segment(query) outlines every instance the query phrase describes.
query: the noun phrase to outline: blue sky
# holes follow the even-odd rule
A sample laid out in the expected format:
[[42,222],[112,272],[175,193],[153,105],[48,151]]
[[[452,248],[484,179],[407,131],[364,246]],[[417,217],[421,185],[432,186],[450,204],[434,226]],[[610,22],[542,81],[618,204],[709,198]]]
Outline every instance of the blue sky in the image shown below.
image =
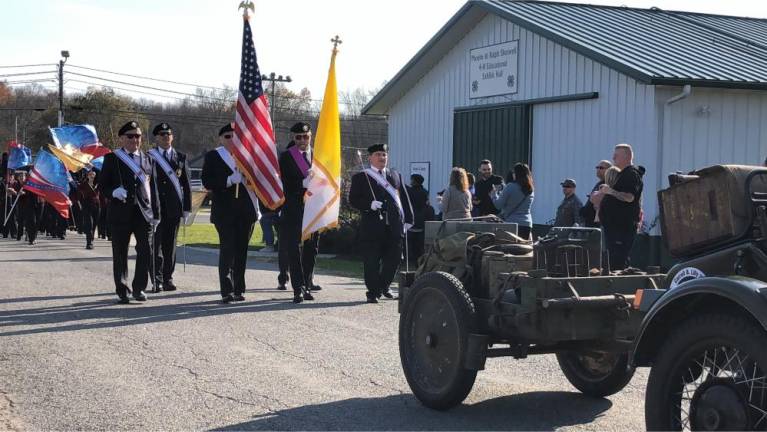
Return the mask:
[[[70,50],[69,64],[210,86],[237,85],[242,26],[237,7],[239,0],[38,0],[34,1],[0,0],[3,22],[0,28],[0,66],[58,62],[61,49]],[[339,91],[361,87],[373,90],[392,77],[447,21],[464,4],[464,0],[256,0],[252,23],[261,72],[291,75],[295,82],[289,86],[296,90],[307,86],[316,100],[323,94],[331,48],[330,38],[338,33],[344,41],[337,62]],[[726,2],[710,0],[593,0],[588,3],[642,7],[658,6],[662,8],[767,18],[767,2],[732,0]],[[96,74],[180,91],[192,91],[188,87]],[[87,84],[71,82],[66,85],[71,92],[86,88]],[[20,70],[53,71],[52,66]],[[52,78],[54,74],[42,74],[33,78]],[[0,74],[19,71],[0,68]],[[94,81],[80,76],[82,81]]]

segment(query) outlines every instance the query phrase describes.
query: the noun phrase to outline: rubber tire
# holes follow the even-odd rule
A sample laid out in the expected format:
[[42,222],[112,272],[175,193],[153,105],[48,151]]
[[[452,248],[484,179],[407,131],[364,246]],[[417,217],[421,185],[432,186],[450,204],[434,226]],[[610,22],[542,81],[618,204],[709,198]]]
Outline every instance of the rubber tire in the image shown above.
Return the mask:
[[[399,329],[399,345],[401,362],[406,379],[413,393],[420,402],[427,407],[437,410],[447,410],[463,402],[470,392],[476,379],[477,370],[469,370],[464,367],[465,361],[464,353],[467,347],[469,334],[475,332],[477,328],[477,321],[475,308],[470,296],[464,289],[460,281],[452,275],[444,272],[431,272],[423,275],[416,280],[410,289],[400,318]],[[454,312],[459,334],[458,346],[460,351],[455,375],[447,387],[442,391],[432,392],[422,387],[417,378],[417,365],[411,354],[410,325],[416,312],[415,307],[422,296],[433,295],[439,295],[440,293],[444,295]]]
[[605,397],[616,393],[622,390],[632,379],[635,371],[629,364],[629,353],[624,353],[620,354],[616,364],[610,373],[605,376],[600,378],[596,378],[585,376],[588,372],[583,370],[579,361],[575,358],[576,352],[557,353],[557,360],[563,373],[570,383],[583,394],[594,397]]
[[650,372],[647,386],[645,404],[645,415],[646,429],[650,431],[664,430],[674,430],[674,422],[665,397],[668,392],[668,385],[671,381],[671,375],[681,361],[686,361],[688,356],[713,341],[725,341],[729,345],[736,347],[755,357],[763,371],[767,372],[767,336],[764,330],[746,319],[731,315],[712,313],[690,318],[677,325],[659,351]]

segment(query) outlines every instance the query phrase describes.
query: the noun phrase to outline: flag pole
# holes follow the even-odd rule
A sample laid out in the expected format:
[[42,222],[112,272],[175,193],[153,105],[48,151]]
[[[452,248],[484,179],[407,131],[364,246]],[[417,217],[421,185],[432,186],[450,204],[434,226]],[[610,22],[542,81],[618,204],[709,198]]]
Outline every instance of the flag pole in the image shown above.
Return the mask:
[[5,226],[13,211],[21,195],[21,193],[19,193],[16,198],[13,204],[13,205],[9,211],[7,216],[5,217],[3,225]]

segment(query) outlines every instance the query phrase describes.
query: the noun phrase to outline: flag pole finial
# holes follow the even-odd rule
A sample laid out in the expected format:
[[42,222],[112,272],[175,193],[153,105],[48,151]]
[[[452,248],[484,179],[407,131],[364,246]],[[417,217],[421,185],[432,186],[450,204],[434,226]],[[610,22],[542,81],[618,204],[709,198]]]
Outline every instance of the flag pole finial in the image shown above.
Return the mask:
[[334,45],[333,50],[335,52],[339,51],[337,49],[338,45],[342,44],[343,42],[337,34],[331,41]]
[[254,5],[252,0],[243,0],[245,1],[241,1],[238,7],[238,11],[243,8],[243,18],[247,19],[249,18],[248,11],[249,8],[252,13],[254,13]]

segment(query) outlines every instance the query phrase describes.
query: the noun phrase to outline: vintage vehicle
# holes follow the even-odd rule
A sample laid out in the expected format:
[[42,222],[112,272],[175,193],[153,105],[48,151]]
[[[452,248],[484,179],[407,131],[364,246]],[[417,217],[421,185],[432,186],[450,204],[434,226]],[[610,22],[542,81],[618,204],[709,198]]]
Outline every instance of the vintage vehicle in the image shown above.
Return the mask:
[[405,375],[414,395],[426,406],[445,410],[463,401],[488,357],[508,356],[523,358],[530,354],[555,353],[564,374],[576,388],[588,395],[605,396],[621,390],[631,379],[635,367],[651,366],[646,396],[646,427],[651,430],[767,430],[767,185],[767,168],[722,165],[670,177],[671,187],[659,192],[661,228],[667,249],[679,262],[666,274],[609,274],[603,270],[600,230],[580,228],[555,228],[533,246],[511,234],[513,226],[483,221],[446,222],[428,226],[434,240],[416,273],[403,273],[400,283],[400,356]]
[[767,430],[767,280],[767,169],[761,167],[720,165],[703,169],[684,176],[671,175],[669,188],[659,192],[662,228],[667,249],[679,262],[670,271],[660,291],[643,291],[639,309],[646,314],[637,336],[632,362],[633,366],[652,366],[646,392],[645,413],[647,430]]

